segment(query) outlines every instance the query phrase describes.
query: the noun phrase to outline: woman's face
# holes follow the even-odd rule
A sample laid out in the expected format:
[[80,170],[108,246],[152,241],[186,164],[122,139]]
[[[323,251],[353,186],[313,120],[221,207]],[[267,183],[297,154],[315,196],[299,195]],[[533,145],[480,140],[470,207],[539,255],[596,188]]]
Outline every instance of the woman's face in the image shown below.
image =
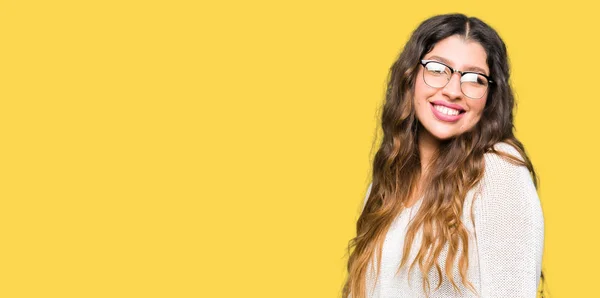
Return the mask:
[[[472,99],[462,94],[459,73],[452,74],[451,79],[445,87],[435,88],[426,84],[423,78],[424,67],[419,65],[419,72],[416,79],[414,90],[414,100],[416,115],[419,121],[425,129],[424,133],[428,133],[436,139],[445,140],[459,135],[473,128],[480,119],[484,108],[489,90],[479,99]],[[454,35],[439,41],[430,52],[424,56],[423,60],[435,60],[461,71],[475,71],[489,76],[490,72],[486,61],[487,55],[484,49],[479,43],[472,41],[466,41],[461,37]],[[454,110],[460,111],[457,116]]]

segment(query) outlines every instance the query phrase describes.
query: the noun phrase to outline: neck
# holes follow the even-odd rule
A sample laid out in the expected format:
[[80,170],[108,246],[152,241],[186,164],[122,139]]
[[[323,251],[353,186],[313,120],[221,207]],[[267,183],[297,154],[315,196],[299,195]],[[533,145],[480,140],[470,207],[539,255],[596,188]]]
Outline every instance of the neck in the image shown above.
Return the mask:
[[419,152],[420,157],[421,169],[420,177],[417,178],[417,183],[411,194],[409,198],[404,205],[406,207],[412,207],[423,194],[423,185],[428,174],[429,166],[432,160],[433,156],[440,145],[440,141],[432,135],[420,124],[419,124],[418,130],[417,141]]
[[419,123],[418,145],[419,149],[421,166],[421,172],[423,177],[427,172],[427,170],[431,162],[433,156],[435,152],[440,146],[440,141],[432,135]]

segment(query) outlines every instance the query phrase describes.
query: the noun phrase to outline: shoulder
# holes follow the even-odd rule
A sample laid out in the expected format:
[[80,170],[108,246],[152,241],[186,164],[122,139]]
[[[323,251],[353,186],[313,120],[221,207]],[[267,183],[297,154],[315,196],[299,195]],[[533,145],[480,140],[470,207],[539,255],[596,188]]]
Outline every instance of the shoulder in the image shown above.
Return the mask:
[[[494,144],[493,148],[497,151],[499,151],[513,155],[516,157],[522,158],[522,157],[518,152],[516,148],[510,144],[505,142],[499,142],[495,144]],[[489,155],[494,154],[491,152],[486,153]]]
[[[523,162],[524,158],[514,146],[504,142],[500,142],[493,145],[494,150],[484,154],[484,173],[483,182],[487,187],[494,186],[508,187],[511,185],[518,185],[529,184],[534,185],[533,180],[529,171],[526,166],[518,164],[517,160]],[[511,156],[514,160],[511,160]]]
[[506,216],[506,213],[521,214],[523,216],[529,217],[536,213],[536,218],[541,212],[540,203],[536,188],[531,174],[526,166],[517,164],[517,162],[511,161],[509,157],[502,156],[502,152],[524,162],[524,159],[516,148],[509,144],[501,142],[494,145],[495,152],[490,152],[486,153],[484,158],[485,164],[484,174],[480,186],[480,199],[475,204],[480,211],[497,213],[501,217]]
[[484,158],[486,163],[486,169],[489,162],[490,167],[497,166],[509,166],[505,163],[514,164],[506,157],[502,154],[508,155],[512,157],[521,161],[525,161],[523,157],[516,148],[509,144],[504,142],[498,142],[493,146],[493,150],[491,150],[484,154]]

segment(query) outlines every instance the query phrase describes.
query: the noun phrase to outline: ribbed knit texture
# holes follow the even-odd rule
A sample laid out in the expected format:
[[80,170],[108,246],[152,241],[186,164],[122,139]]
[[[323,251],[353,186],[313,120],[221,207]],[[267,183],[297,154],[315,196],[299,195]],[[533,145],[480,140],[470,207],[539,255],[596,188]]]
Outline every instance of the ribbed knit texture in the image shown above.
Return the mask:
[[[526,167],[514,165],[495,153],[486,153],[484,176],[478,184],[468,192],[463,209],[462,221],[469,233],[469,258],[468,279],[476,289],[476,294],[463,285],[455,261],[454,279],[460,289],[460,293],[455,291],[444,275],[440,289],[434,290],[438,283],[438,276],[436,270],[432,268],[429,277],[431,290],[429,297],[536,297],[540,277],[544,237],[544,221],[539,199],[531,177]],[[367,275],[367,297],[378,298],[411,297],[427,297],[423,291],[421,273],[418,266],[413,267],[409,280],[407,265],[396,275],[403,254],[404,238],[410,221],[421,206],[421,199],[416,204],[403,210],[393,223],[387,233],[382,250],[382,262],[379,278],[375,281],[375,261],[371,261]],[[412,245],[408,264],[410,265],[421,245],[421,234],[419,230]],[[520,158],[519,153],[511,146],[505,143],[498,143],[494,148]],[[447,245],[440,256],[439,263],[444,273]]]

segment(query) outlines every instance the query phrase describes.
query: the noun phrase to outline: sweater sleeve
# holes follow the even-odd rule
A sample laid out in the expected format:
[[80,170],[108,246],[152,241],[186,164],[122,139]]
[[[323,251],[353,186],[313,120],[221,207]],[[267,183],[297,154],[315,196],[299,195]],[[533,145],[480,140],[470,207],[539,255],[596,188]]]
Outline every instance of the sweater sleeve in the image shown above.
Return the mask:
[[365,207],[369,197],[371,191],[372,185],[372,183],[370,183],[366,192],[365,199],[364,197],[361,211],[361,213],[363,209],[364,211],[364,207]]
[[[480,197],[476,199],[473,206],[474,212],[475,233],[480,268],[481,290],[481,297],[536,297],[540,277],[544,237],[544,222],[540,202],[533,181],[527,168],[523,166],[516,166],[495,153],[485,153],[485,168]],[[501,143],[495,146],[498,151],[503,151],[522,159],[517,150],[506,143]]]

